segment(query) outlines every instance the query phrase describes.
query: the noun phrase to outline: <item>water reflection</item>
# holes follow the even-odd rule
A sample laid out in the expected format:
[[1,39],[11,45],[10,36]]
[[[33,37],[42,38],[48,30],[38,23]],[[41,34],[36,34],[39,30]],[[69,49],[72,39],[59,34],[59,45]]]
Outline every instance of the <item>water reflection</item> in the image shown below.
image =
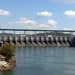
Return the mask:
[[13,70],[8,72],[8,70],[6,73],[4,72],[1,73],[1,75],[7,75],[7,73],[10,75],[75,75],[75,48],[71,48],[65,47],[66,48],[60,47],[16,47],[16,54],[15,58],[17,62],[17,67]]

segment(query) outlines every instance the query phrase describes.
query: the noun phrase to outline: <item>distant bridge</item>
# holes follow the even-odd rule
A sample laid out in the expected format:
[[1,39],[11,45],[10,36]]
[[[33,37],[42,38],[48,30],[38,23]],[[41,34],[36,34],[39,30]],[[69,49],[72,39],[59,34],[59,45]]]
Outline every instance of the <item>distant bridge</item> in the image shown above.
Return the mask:
[[60,32],[75,32],[75,30],[49,30],[37,29],[0,29],[0,31],[47,31]]
[[[75,30],[43,30],[29,29],[0,29],[1,32],[0,37],[0,42],[3,42],[3,44],[6,43],[11,43],[12,45],[19,46],[72,46],[73,45],[74,47],[75,41],[74,34],[71,34],[75,32]],[[16,31],[20,31],[25,32],[22,34],[26,36],[22,36],[21,34],[16,34]],[[39,33],[44,32],[43,35],[39,34],[38,36],[37,33],[39,30]],[[28,35],[26,35],[29,30],[30,32],[30,34]],[[61,35],[58,35],[56,34],[61,33],[62,34],[63,33],[62,37]],[[68,33],[69,35],[67,37],[65,33]],[[49,36],[49,32],[50,33],[54,33],[54,35],[50,34]],[[7,31],[11,34],[7,35],[9,34],[5,32]],[[32,30],[34,33],[33,35],[31,32]],[[10,30],[11,31],[13,31],[12,35],[11,33]],[[47,34],[48,32],[48,35],[45,34]]]

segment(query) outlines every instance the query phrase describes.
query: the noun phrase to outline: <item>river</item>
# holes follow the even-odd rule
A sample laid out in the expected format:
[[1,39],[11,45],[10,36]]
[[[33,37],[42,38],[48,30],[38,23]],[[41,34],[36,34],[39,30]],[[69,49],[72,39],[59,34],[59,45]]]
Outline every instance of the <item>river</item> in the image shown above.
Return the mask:
[[75,75],[75,48],[69,47],[16,47],[16,51],[14,59],[16,59],[16,64],[17,64],[15,68],[11,70],[7,71],[0,72],[0,75]]

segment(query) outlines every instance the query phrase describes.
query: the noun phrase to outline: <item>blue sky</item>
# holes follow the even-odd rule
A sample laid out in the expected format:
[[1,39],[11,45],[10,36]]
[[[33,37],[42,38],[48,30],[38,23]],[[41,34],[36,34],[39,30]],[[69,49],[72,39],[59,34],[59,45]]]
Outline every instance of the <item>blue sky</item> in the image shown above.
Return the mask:
[[8,0],[1,0],[0,3],[0,28],[14,28],[29,29],[74,29],[75,27],[75,0],[10,0],[12,1]]

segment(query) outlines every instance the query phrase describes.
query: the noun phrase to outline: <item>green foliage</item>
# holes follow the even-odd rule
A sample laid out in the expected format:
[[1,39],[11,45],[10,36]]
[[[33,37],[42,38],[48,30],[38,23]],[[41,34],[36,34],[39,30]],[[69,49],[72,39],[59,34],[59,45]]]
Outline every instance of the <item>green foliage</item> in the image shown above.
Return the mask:
[[13,55],[14,57],[15,52],[15,48],[11,45],[13,44],[7,44],[7,43],[3,45],[3,47],[0,52],[1,55],[5,56],[7,61],[12,58]]

